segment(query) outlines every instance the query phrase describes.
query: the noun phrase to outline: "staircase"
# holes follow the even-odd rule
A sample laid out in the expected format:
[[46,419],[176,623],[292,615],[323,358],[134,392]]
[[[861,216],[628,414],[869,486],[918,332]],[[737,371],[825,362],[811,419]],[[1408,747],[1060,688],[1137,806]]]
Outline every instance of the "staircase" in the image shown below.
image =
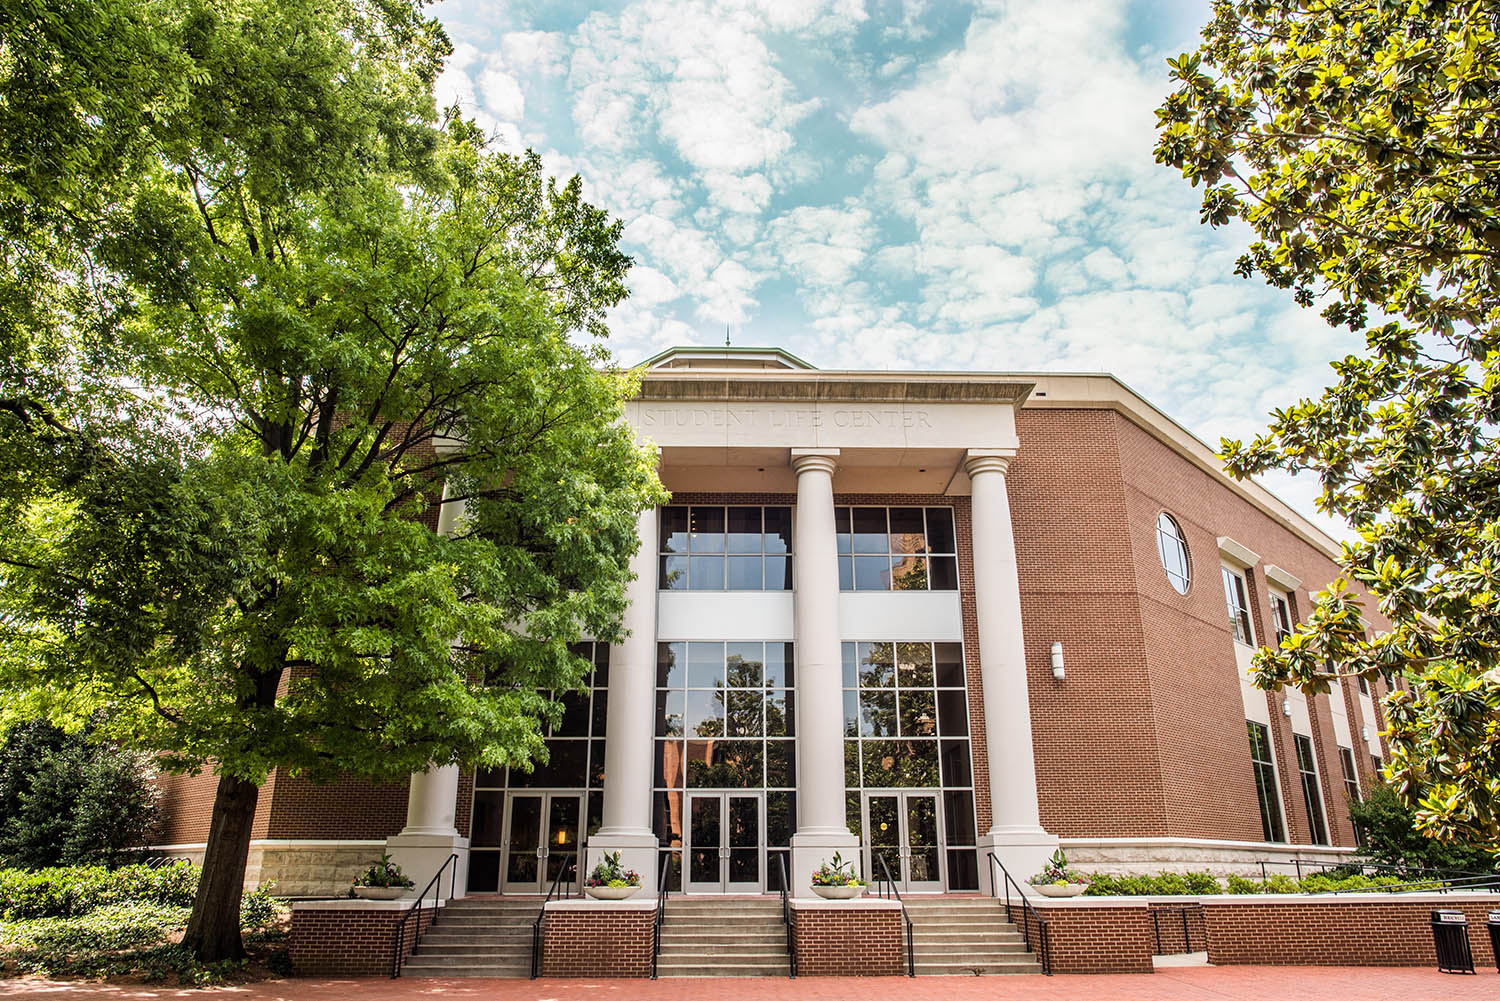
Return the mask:
[[995,899],[984,897],[924,897],[905,898],[906,907],[913,924],[913,951],[915,971],[918,975],[989,975],[1011,973],[1042,973],[1041,963],[1027,949],[1022,933],[1007,919],[1003,906]]
[[449,901],[434,924],[429,927],[402,968],[402,977],[528,977],[530,973],[533,923],[541,906],[541,898],[510,899],[495,897],[473,897]]
[[747,898],[725,897],[708,898],[672,897],[668,901],[661,931],[661,946],[657,965],[658,977],[785,977],[789,975],[785,927],[779,898]]

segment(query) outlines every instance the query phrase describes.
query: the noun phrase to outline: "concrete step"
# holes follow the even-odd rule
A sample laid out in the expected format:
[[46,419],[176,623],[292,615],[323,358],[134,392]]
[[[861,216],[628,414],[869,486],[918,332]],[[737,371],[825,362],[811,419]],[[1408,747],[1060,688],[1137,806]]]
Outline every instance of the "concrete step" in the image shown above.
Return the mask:
[[446,944],[423,941],[412,955],[435,958],[442,957],[490,957],[507,960],[521,956],[529,957],[531,953],[530,943],[520,944],[472,944],[464,943]]
[[422,943],[437,942],[452,944],[466,943],[480,945],[519,943],[524,942],[529,945],[531,938],[529,929],[523,934],[496,934],[483,931],[451,928],[435,928],[428,931],[421,939]]
[[960,963],[946,963],[926,962],[919,960],[915,963],[915,973],[920,976],[958,976],[971,975],[975,976],[1013,974],[1036,974],[1042,972],[1040,963],[1030,959],[1005,962],[991,961]]
[[788,977],[789,967],[784,963],[779,966],[714,964],[685,965],[668,967],[658,965],[658,978],[779,977]]
[[674,944],[700,946],[711,946],[729,943],[751,945],[764,945],[768,947],[784,947],[786,939],[784,926],[773,932],[765,932],[757,930],[733,931],[709,931],[695,930],[678,932],[674,931],[670,936],[670,941]]
[[779,948],[762,949],[750,948],[716,947],[705,949],[701,947],[673,947],[663,946],[659,958],[688,962],[705,961],[711,958],[715,962],[739,963],[767,961],[785,963],[787,955],[784,946]]

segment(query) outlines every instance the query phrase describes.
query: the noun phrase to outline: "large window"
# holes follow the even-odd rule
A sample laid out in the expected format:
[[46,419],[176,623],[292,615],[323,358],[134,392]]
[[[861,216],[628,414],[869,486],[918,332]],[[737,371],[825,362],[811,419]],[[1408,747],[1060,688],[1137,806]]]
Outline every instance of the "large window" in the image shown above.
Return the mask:
[[[1339,747],[1339,755],[1344,781],[1347,802],[1349,806],[1359,803],[1361,798],[1352,749]],[[1363,846],[1364,842],[1363,832],[1357,823],[1354,830],[1357,845]]]
[[1225,595],[1229,619],[1235,640],[1246,645],[1255,645],[1244,578],[1241,574],[1227,567],[1221,567]]
[[1292,633],[1292,624],[1289,604],[1286,598],[1273,592],[1270,596],[1271,616],[1277,646],[1288,636]]
[[661,508],[659,542],[660,588],[678,590],[734,591],[789,590],[792,586],[792,519],[790,507],[679,505]]
[[1310,824],[1313,843],[1321,845],[1328,844],[1327,830],[1322,805],[1314,753],[1310,738],[1294,734],[1294,740],[1301,783]]
[[1159,556],[1167,578],[1174,590],[1183,595],[1187,594],[1191,578],[1190,559],[1184,536],[1177,522],[1169,514],[1161,513],[1157,523],[1157,536]]
[[863,792],[874,789],[915,788],[941,790],[948,889],[978,889],[974,802],[962,644],[917,642],[847,642],[843,646],[844,725],[848,802],[846,813],[851,830],[859,836]]
[[[765,844],[771,849],[766,872],[779,872],[774,855],[786,850],[795,827],[794,686],[793,644],[781,642],[670,642],[658,644],[657,698],[654,782],[655,831],[664,849],[680,850],[684,843],[684,791],[717,789],[765,791]],[[680,888],[680,860],[675,854],[668,884]]]
[[[572,650],[596,665],[585,681],[586,691],[562,693],[563,714],[557,726],[542,725],[548,761],[535,763],[532,770],[479,768],[475,773],[469,873],[470,889],[494,891],[500,878],[503,849],[515,836],[518,820],[513,817],[511,833],[504,832],[506,794],[534,790],[554,790],[586,795],[585,827],[579,839],[597,830],[601,823],[605,733],[607,712],[609,645],[602,643],[581,643]],[[512,881],[518,874],[506,871],[506,881]]]
[[1278,794],[1275,767],[1268,727],[1258,722],[1248,721],[1249,741],[1262,822],[1264,839],[1269,842],[1281,842],[1285,840],[1283,823]]
[[951,507],[838,507],[835,512],[841,590],[957,590],[958,584],[956,537]]

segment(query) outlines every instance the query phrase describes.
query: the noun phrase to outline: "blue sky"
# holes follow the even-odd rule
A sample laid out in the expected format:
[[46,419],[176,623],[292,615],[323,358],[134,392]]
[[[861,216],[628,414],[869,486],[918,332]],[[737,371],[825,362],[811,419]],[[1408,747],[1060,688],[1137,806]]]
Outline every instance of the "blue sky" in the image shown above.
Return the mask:
[[[1210,443],[1262,429],[1268,412],[1326,384],[1329,360],[1358,346],[1279,292],[1231,273],[1249,235],[1243,228],[1214,231],[1198,224],[1198,193],[1170,169],[1154,164],[1155,109],[1170,89],[1164,59],[1195,46],[1208,0],[1070,0],[967,3],[914,0],[642,0],[609,4],[446,0],[435,7],[456,48],[439,85],[439,101],[459,104],[510,148],[533,147],[557,176],[582,175],[587,197],[625,222],[624,249],[634,257],[630,298],[613,315],[611,345],[620,361],[631,364],[673,344],[734,344],[781,346],[823,368],[1111,371]],[[1314,484],[1277,475],[1267,485],[1311,517]]]

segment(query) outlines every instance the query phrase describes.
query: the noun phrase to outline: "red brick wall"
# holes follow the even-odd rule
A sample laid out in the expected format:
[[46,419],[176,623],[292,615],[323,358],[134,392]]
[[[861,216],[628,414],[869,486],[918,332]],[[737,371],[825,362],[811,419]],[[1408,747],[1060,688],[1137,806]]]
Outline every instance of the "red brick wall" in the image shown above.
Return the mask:
[[1148,904],[1152,935],[1151,945],[1156,955],[1168,955],[1206,950],[1206,934],[1201,906],[1195,899],[1191,902],[1152,902]]
[[295,839],[362,840],[385,838],[398,833],[405,823],[409,781],[376,783],[347,776],[327,785],[316,785],[306,780],[278,773],[269,821],[264,837]]
[[[1147,908],[1142,906],[1087,906],[1049,907],[1038,905],[1035,912],[1046,924],[1045,942],[1053,973],[1151,973],[1154,969],[1152,961],[1154,938]],[[1032,953],[1041,961],[1043,938],[1033,913],[1016,904],[1011,909],[1011,920],[1030,934]]]
[[[154,840],[162,845],[199,844],[207,841],[219,776],[206,769],[197,775],[158,773],[157,784],[162,791],[161,814]],[[271,810],[276,778],[274,771],[259,791],[256,814],[252,826],[252,838],[265,838]]]
[[1423,901],[1362,899],[1352,896],[1329,900],[1204,900],[1203,907],[1210,963],[1259,965],[1424,966],[1437,962],[1429,919],[1434,908],[1460,909],[1468,916],[1470,945],[1477,968],[1495,963],[1485,922],[1488,911],[1500,903],[1492,898],[1461,902],[1451,897],[1427,898]]
[[797,906],[793,912],[793,937],[798,976],[898,976],[907,973],[904,926],[900,910],[895,908]]
[[[289,951],[295,974],[301,976],[389,976],[392,968],[394,937],[401,918],[410,911],[390,910],[326,909],[293,909],[289,943]],[[436,912],[430,907],[406,921],[401,949],[403,958],[410,954],[422,932],[431,924]]]
[[624,909],[602,906],[598,908],[547,910],[543,928],[543,974],[550,977],[586,977],[641,978],[651,976],[655,909]]
[[[1006,476],[1016,543],[1040,810],[1044,828],[1061,836],[1161,836],[1168,833],[1136,576],[1113,416],[1105,411],[1021,411],[1017,416],[1021,447]],[[1062,641],[1068,678],[1059,684],[1051,675],[1050,646]]]

